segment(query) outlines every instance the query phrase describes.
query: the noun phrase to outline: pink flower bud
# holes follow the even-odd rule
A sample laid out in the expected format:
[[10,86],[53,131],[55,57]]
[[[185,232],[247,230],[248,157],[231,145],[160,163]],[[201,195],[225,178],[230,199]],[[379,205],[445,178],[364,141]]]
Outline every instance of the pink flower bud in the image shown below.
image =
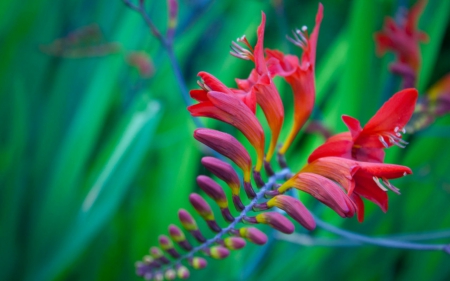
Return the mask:
[[226,182],[229,186],[232,191],[232,195],[239,195],[240,191],[240,182],[239,178],[237,174],[231,165],[225,162],[213,157],[203,157],[201,161],[204,166],[212,173],[220,179]]
[[164,275],[167,280],[174,280],[176,278],[176,274],[175,270],[171,269],[170,269],[166,270],[166,271]]
[[164,250],[173,249],[173,244],[171,240],[166,236],[164,235],[160,235],[159,237],[159,241],[160,247]]
[[198,228],[197,224],[193,218],[186,210],[182,209],[180,209],[178,215],[181,223],[186,230],[191,231],[198,230]]
[[187,240],[183,232],[176,226],[172,224],[169,227],[169,233],[171,237],[175,242],[179,242]]
[[221,186],[218,184],[212,179],[206,176],[202,175],[201,175],[197,177],[197,182],[200,188],[211,198],[218,204],[221,209],[227,208],[228,206],[228,202],[225,194]]
[[295,228],[291,221],[290,221],[285,217],[279,213],[275,212],[268,212],[266,213],[258,214],[255,218],[258,223],[268,224],[270,226],[275,229],[287,234],[290,234],[294,232]]
[[228,237],[224,239],[224,243],[227,248],[231,250],[235,250],[243,248],[246,244],[245,240],[239,237]]
[[201,128],[194,131],[194,137],[195,139],[221,154],[233,161],[237,166],[241,168],[244,173],[244,182],[250,182],[251,176],[252,163],[250,156],[247,151],[237,139],[230,135],[225,133],[214,130]]
[[229,254],[229,250],[226,248],[222,246],[214,246],[210,248],[210,254],[212,258],[217,259],[222,259],[226,258]]
[[258,245],[262,245],[266,243],[267,242],[267,238],[266,234],[265,234],[258,229],[254,227],[250,227],[246,228],[241,228],[238,230],[241,237],[245,238],[249,241],[253,243]]
[[189,278],[190,274],[189,270],[184,266],[180,265],[182,266],[180,266],[176,269],[177,273],[177,277],[181,279],[185,279]]
[[292,197],[284,195],[278,195],[273,198],[267,202],[268,207],[277,207],[283,210],[291,217],[298,222],[304,227],[309,230],[313,230],[316,225],[314,219],[308,209],[298,200]]
[[190,265],[195,269],[202,269],[206,267],[207,266],[207,262],[204,258],[198,257],[193,257],[193,258],[189,260]]

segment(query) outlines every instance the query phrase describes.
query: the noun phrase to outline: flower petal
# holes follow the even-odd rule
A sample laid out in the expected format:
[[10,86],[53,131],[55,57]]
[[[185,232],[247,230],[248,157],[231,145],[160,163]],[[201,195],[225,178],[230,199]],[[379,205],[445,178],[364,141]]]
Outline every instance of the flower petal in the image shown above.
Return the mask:
[[417,89],[410,88],[398,92],[389,99],[366,124],[363,129],[363,134],[375,134],[389,131],[394,131],[395,127],[402,128],[405,126],[411,117],[414,110],[418,95]]

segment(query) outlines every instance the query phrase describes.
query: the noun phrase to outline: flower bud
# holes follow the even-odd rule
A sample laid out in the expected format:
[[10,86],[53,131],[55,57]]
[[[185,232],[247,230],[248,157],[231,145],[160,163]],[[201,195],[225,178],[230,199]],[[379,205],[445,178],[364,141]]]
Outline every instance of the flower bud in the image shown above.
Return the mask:
[[183,232],[176,226],[172,224],[170,225],[169,226],[169,233],[171,237],[175,242],[179,242],[187,240]]
[[275,212],[268,212],[266,213],[258,214],[255,218],[258,223],[268,224],[270,226],[275,229],[287,234],[290,234],[294,232],[295,228],[291,221],[290,221],[285,217],[279,213]]
[[180,209],[178,215],[181,223],[186,230],[191,231],[197,230],[198,228],[197,224],[193,218],[186,210],[182,209]]
[[176,273],[174,269],[170,269],[166,270],[166,271],[164,275],[167,280],[174,280],[176,277]]
[[222,246],[214,246],[210,248],[210,254],[212,258],[217,259],[222,259],[226,258],[229,254],[229,250],[226,248]]
[[202,269],[206,267],[207,266],[207,262],[204,258],[198,257],[193,257],[193,258],[189,260],[190,265],[195,269]]
[[268,207],[277,207],[283,210],[291,217],[298,222],[304,227],[309,230],[313,230],[316,225],[314,219],[308,209],[298,200],[292,197],[284,195],[278,195],[268,201],[267,204]]
[[237,174],[231,165],[225,162],[213,157],[203,157],[201,161],[204,166],[212,173],[220,179],[227,183],[231,190],[233,195],[240,195],[240,182],[239,178]]
[[253,243],[258,245],[262,245],[266,243],[267,241],[267,236],[263,232],[258,229],[254,227],[250,227],[246,228],[240,228],[239,231],[239,235],[244,238]]
[[237,139],[230,135],[225,133],[214,130],[201,128],[194,131],[194,137],[195,139],[228,158],[234,162],[237,166],[241,168],[244,173],[244,182],[250,182],[252,165],[251,159],[249,154],[247,151]]
[[166,236],[164,235],[160,235],[158,240],[159,240],[160,247],[164,250],[172,249],[173,248],[173,244],[171,240]]
[[189,270],[184,266],[179,266],[177,269],[177,274],[178,278],[182,279],[186,279],[189,278],[190,274]]
[[190,195],[189,199],[191,203],[194,207],[200,216],[205,220],[212,231],[216,232],[220,232],[221,230],[214,218],[214,215],[208,203],[199,195],[195,193],[194,193]]
[[185,250],[189,252],[192,248],[191,244],[187,241],[185,236],[183,232],[176,226],[172,224],[169,227],[169,233],[172,239],[173,240],[181,247]]
[[163,253],[160,248],[156,247],[151,247],[150,249],[150,253],[153,258],[158,259],[162,257],[163,257]]
[[190,201],[194,208],[202,218],[208,221],[210,221],[214,220],[214,215],[208,203],[199,195],[195,193],[192,193],[189,197],[189,201]]
[[227,248],[231,250],[235,250],[243,248],[246,244],[245,240],[239,237],[228,237],[224,239],[224,243]]
[[225,194],[221,186],[218,184],[212,179],[206,176],[201,175],[197,177],[197,182],[200,188],[211,198],[218,204],[221,209],[227,208],[228,206],[228,202]]

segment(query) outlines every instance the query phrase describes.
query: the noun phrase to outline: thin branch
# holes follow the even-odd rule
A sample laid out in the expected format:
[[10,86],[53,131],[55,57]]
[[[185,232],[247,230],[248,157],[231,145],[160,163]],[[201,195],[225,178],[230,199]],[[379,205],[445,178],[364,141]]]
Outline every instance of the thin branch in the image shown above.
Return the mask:
[[323,229],[340,236],[354,241],[358,241],[363,243],[375,245],[383,247],[395,248],[415,250],[428,250],[445,251],[448,253],[449,249],[449,245],[443,244],[424,244],[408,242],[383,238],[374,238],[366,236],[353,232],[344,230],[329,224],[321,220],[313,215],[315,219],[317,225]]

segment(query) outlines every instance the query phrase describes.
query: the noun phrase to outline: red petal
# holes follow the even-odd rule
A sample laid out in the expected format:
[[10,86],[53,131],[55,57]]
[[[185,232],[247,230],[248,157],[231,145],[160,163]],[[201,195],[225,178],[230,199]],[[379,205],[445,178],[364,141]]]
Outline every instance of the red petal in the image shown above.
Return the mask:
[[200,89],[193,89],[195,90],[191,90],[190,93],[191,98],[192,98],[200,102],[208,101],[207,92],[207,91]]
[[356,174],[364,173],[368,175],[369,177],[374,176],[380,178],[393,179],[402,177],[408,174],[412,174],[411,169],[405,166],[390,164],[379,163],[357,162],[360,168]]
[[265,27],[266,17],[264,12],[262,12],[262,16],[261,23],[259,26],[257,30],[257,42],[254,49],[255,68],[258,74],[262,75],[266,73],[267,73],[267,69],[264,54],[264,46],[263,48],[264,40],[264,31]]
[[308,163],[310,163],[320,158],[331,156],[342,157],[350,159],[352,158],[351,154],[353,142],[350,140],[342,140],[338,141],[334,141],[328,142],[320,146],[315,150],[312,152],[308,159]]
[[345,115],[341,115],[343,116],[341,117],[344,123],[345,123],[349,130],[354,141],[357,138],[362,130],[360,123],[358,120],[350,116]]
[[221,81],[212,75],[206,72],[200,72],[199,71],[198,76],[201,77],[204,83],[211,91],[216,91],[231,94],[232,92],[228,87],[224,85]]
[[417,29],[419,18],[423,11],[427,3],[427,0],[418,0],[415,5],[411,8],[407,16],[405,27],[405,31],[410,35],[414,34],[414,33]]
[[388,208],[388,199],[387,192],[380,189],[371,177],[366,176],[362,174],[355,174],[354,178],[356,182],[356,186],[354,192],[359,195],[373,202],[379,206],[385,213]]
[[384,132],[392,132],[397,126],[400,130],[405,126],[411,117],[414,110],[416,101],[418,96],[418,93],[416,89],[410,88],[411,89],[406,89],[399,92],[394,95],[386,102],[383,105],[364,127],[361,134],[371,135]]
[[377,55],[380,56],[384,55],[389,48],[390,50],[394,46],[392,41],[389,36],[388,36],[383,32],[377,32],[376,34],[375,32],[376,51]]
[[350,197],[350,198],[355,204],[357,208],[357,218],[359,222],[363,222],[364,220],[364,203],[360,196],[355,193],[353,193]]
[[299,65],[299,60],[297,56],[289,55],[285,55],[281,52],[277,50],[266,49],[265,51],[268,57],[267,64],[269,72],[272,77],[276,75],[280,76],[285,77],[292,75],[295,71]]

